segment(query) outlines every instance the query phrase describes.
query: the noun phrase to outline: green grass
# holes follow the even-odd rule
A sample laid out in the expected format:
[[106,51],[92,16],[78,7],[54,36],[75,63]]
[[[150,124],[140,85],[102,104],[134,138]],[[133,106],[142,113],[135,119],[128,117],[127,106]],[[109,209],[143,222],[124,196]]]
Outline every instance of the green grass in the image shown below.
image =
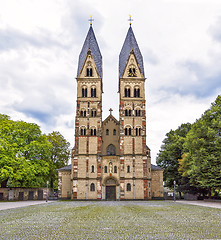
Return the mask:
[[162,201],[151,201],[147,202],[59,202],[48,204],[38,205],[21,208],[0,211],[0,239],[95,239],[221,239],[221,209],[209,208]]

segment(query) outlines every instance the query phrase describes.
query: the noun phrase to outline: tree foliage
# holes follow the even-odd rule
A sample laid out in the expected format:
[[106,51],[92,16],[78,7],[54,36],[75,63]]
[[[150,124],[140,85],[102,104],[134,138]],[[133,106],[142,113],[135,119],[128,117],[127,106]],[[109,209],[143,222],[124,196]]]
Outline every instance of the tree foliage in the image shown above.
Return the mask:
[[70,143],[65,140],[63,136],[58,132],[55,131],[47,135],[47,138],[48,140],[52,145],[51,155],[49,164],[50,168],[49,173],[50,184],[51,188],[57,188],[57,178],[58,180],[57,173],[57,169],[58,169],[68,164],[68,163],[70,156]]
[[27,123],[23,121],[13,121],[6,115],[0,114],[0,181],[1,185],[5,187],[9,181],[10,185],[16,187],[38,187],[42,186],[45,182],[47,178],[49,171],[49,161],[51,154],[52,145],[48,142],[46,136],[42,135],[39,126],[35,124],[31,123]]

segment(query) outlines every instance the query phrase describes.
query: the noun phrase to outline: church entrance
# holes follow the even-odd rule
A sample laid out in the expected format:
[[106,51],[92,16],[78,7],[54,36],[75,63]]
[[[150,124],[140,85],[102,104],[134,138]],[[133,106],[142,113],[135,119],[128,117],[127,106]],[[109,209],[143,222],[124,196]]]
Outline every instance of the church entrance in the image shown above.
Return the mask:
[[106,200],[109,201],[115,201],[116,199],[116,186],[106,186]]

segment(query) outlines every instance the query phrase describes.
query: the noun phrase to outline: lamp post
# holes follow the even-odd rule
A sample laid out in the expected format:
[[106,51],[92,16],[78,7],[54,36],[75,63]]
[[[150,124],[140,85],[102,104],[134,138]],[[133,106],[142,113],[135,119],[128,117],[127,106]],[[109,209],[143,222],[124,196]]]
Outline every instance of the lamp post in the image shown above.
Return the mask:
[[176,200],[175,193],[175,189],[176,181],[174,179],[174,203]]
[[46,202],[48,202],[48,187],[49,181],[47,181],[47,189],[46,198]]

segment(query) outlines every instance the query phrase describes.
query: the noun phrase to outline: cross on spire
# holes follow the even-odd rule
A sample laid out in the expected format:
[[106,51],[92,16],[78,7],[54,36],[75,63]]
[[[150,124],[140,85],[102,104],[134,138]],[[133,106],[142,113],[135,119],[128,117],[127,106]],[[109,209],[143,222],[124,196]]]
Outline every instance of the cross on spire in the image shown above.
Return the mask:
[[129,15],[129,19],[128,20],[130,23],[131,26],[133,20],[131,16],[132,15]]
[[90,15],[90,19],[87,20],[91,23],[89,24],[92,25],[92,23],[94,20],[92,17],[92,15]]
[[111,108],[108,110],[110,111],[110,115],[112,115],[112,113],[113,109]]

